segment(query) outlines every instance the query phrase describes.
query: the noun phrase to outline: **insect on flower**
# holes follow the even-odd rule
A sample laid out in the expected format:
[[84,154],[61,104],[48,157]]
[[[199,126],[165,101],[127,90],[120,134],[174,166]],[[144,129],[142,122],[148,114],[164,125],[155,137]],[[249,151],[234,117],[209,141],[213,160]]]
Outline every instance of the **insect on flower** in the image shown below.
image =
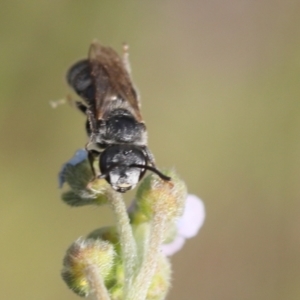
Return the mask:
[[94,160],[99,157],[99,167],[101,174],[98,178],[105,178],[116,191],[123,193],[135,187],[144,175],[147,169],[154,172],[162,179],[168,181],[172,179],[163,174],[156,168],[154,158],[151,152],[147,146],[147,134],[146,127],[140,112],[140,103],[138,95],[131,81],[130,74],[128,56],[128,48],[125,44],[123,48],[123,59],[112,48],[102,46],[97,42],[93,42],[90,47],[87,59],[80,60],[71,67],[67,74],[67,80],[69,84],[82,99],[83,101],[77,101],[76,105],[87,117],[86,128],[89,139],[86,148],[93,173],[95,178]]

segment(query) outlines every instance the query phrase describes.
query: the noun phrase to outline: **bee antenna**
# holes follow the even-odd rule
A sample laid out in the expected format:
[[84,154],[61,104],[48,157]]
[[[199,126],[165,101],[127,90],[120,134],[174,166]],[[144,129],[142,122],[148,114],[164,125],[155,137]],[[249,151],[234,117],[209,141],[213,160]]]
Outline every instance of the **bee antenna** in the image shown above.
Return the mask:
[[147,169],[147,170],[151,171],[156,174],[162,179],[166,181],[170,181],[171,179],[171,177],[165,175],[158,170],[154,167],[147,165],[135,164],[131,164],[130,167],[135,167],[143,169]]

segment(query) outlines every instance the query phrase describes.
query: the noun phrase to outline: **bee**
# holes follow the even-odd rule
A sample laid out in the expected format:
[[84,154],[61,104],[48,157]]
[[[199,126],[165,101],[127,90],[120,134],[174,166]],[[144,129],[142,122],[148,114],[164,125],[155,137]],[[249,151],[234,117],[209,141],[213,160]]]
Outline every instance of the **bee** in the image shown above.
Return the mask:
[[103,46],[94,40],[89,49],[88,58],[77,62],[67,71],[67,82],[84,101],[76,101],[77,107],[87,116],[86,129],[89,139],[86,148],[90,164],[95,178],[96,174],[94,167],[94,161],[99,157],[99,169],[101,173],[97,178],[105,178],[114,190],[123,193],[134,188],[148,170],[152,171],[165,181],[171,180],[171,178],[163,174],[156,168],[154,157],[147,145],[147,130],[141,115],[139,96],[132,83],[130,76],[130,68],[128,58],[128,46],[123,46],[123,59],[112,48]]

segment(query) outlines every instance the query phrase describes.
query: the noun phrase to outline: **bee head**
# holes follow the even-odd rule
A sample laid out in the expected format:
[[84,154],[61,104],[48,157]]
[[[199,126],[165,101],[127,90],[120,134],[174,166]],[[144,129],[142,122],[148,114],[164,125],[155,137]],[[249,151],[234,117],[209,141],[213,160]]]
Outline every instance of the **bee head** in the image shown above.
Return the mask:
[[115,190],[123,193],[129,190],[134,188],[146,172],[147,157],[140,147],[132,145],[113,145],[106,148],[102,153],[100,157],[99,165],[101,173],[100,177],[105,178],[112,187]]

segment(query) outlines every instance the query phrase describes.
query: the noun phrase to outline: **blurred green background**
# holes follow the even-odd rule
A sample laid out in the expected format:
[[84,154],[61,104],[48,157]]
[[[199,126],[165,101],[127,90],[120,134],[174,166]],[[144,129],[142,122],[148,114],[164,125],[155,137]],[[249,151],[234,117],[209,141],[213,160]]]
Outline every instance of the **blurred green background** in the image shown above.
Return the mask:
[[168,299],[242,300],[259,299],[300,299],[300,117],[300,1],[174,0],[149,1],[43,0],[14,1],[0,0],[0,119],[1,125],[0,170],[1,202],[0,219],[1,229],[0,266],[1,298],[8,300],[25,299],[37,300],[78,299],[76,295],[69,291],[60,277],[61,262],[67,247],[78,237],[86,234],[96,228],[113,222],[112,213],[106,208],[87,207],[71,209],[61,202],[58,188],[57,175],[61,165],[85,144],[84,116],[67,105],[52,110],[48,101],[64,98],[69,91],[64,79],[67,68],[79,58],[85,57],[91,40],[96,38],[120,51],[122,42],[129,43],[133,78],[141,93],[143,115],[148,127],[150,148],[154,152],[159,167],[175,167],[187,183],[190,191],[205,200],[207,219],[199,235],[187,243],[183,250],[172,258],[174,270],[173,286]]

